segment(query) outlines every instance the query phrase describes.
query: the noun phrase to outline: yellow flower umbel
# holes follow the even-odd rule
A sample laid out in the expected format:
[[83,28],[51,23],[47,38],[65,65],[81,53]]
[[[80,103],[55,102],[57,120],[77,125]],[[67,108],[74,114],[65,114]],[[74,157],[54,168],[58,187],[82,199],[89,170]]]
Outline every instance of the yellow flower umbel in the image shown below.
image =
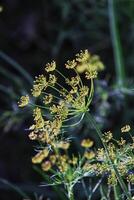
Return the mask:
[[[55,61],[50,62],[44,66],[44,72],[40,75],[36,77],[31,90],[32,98],[34,97],[37,104],[33,104],[33,101],[29,99],[28,95],[21,97],[19,105],[21,107],[28,105],[33,107],[33,119],[34,123],[30,126],[29,131],[30,129],[29,138],[32,140],[36,140],[42,144],[44,148],[50,149],[53,153],[58,151],[61,149],[66,151],[69,147],[70,143],[65,140],[63,136],[64,132],[64,129],[73,126],[78,125],[82,120],[88,110],[92,100],[94,91],[94,80],[97,76],[97,72],[93,64],[93,69],[87,71],[85,78],[88,80],[86,85],[77,71],[78,66],[83,63],[87,63],[91,56],[87,50],[85,50],[76,55],[76,58],[71,61],[67,61],[65,65],[65,71],[69,70],[67,74],[71,74],[68,78],[58,70]],[[45,156],[42,151],[32,158],[33,163],[43,163],[42,168],[45,171],[49,170],[50,166],[50,162],[44,162]],[[85,148],[89,148],[93,146],[93,141],[88,140],[83,144]],[[66,163],[63,169],[67,168],[68,164]],[[74,160],[71,162],[75,163]],[[91,68],[91,62],[90,65]]]
[[[36,102],[40,102],[39,105],[32,104],[30,100],[28,95],[21,97],[19,105],[21,107],[26,106],[29,102],[29,105],[34,106],[33,113],[34,120],[34,124],[30,128],[32,131],[29,136],[32,140],[36,139],[46,143],[53,144],[57,141],[57,137],[63,127],[74,126],[80,123],[88,109],[93,97],[94,89],[93,83],[93,79],[96,78],[96,71],[92,70],[88,71],[89,74],[86,75],[86,77],[90,82],[87,86],[83,83],[82,79],[77,71],[77,66],[83,62],[87,62],[90,56],[89,51],[85,50],[76,55],[76,59],[69,61],[65,65],[67,70],[72,70],[73,76],[68,78],[58,71],[55,61],[47,64],[44,68],[44,73],[35,78],[32,90],[32,95],[36,98]],[[64,84],[65,85],[61,85],[61,79]]]

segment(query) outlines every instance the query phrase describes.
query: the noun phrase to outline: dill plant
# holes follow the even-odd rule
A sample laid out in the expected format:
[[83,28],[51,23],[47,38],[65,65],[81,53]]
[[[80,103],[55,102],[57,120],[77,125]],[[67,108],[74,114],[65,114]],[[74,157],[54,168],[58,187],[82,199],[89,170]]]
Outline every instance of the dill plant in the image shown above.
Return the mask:
[[[134,181],[134,176],[132,172],[133,168],[133,159],[134,140],[129,131],[131,129],[129,125],[124,126],[121,130],[122,133],[129,132],[131,138],[132,142],[127,144],[123,138],[117,141],[110,130],[102,135],[101,131],[90,113],[90,105],[92,101],[94,92],[94,80],[97,76],[98,72],[104,69],[104,66],[97,55],[92,55],[86,50],[76,54],[75,59],[67,61],[65,65],[66,70],[70,70],[72,76],[67,77],[57,69],[56,62],[53,61],[44,67],[44,73],[35,78],[31,91],[31,95],[21,96],[19,103],[19,107],[31,106],[33,113],[33,123],[29,128],[29,138],[32,140],[36,140],[38,144],[38,148],[36,148],[36,153],[32,158],[33,164],[38,164],[44,173],[48,173],[50,176],[50,181],[48,185],[64,185],[66,195],[70,200],[74,200],[74,186],[78,183],[82,182],[85,192],[86,190],[86,186],[83,181],[83,178],[88,177],[96,177],[100,180],[104,177],[107,179],[107,183],[113,190],[115,199],[123,198],[132,199],[131,189],[126,187],[126,181],[130,186]],[[72,139],[66,135],[70,127],[74,127],[82,122],[85,117],[87,117],[89,121],[98,134],[98,136],[102,143],[103,147],[95,150],[92,149],[94,143],[89,137],[82,140],[80,145],[83,150],[82,154],[78,153],[77,155],[70,155],[69,151],[72,147]],[[94,193],[101,183],[101,180],[91,193],[87,192],[86,193],[87,200],[92,198],[92,193]],[[123,190],[124,196],[120,194],[117,194],[117,188],[119,187]],[[31,97],[36,99],[37,104],[33,104]],[[86,85],[82,78],[86,79],[87,84]]]

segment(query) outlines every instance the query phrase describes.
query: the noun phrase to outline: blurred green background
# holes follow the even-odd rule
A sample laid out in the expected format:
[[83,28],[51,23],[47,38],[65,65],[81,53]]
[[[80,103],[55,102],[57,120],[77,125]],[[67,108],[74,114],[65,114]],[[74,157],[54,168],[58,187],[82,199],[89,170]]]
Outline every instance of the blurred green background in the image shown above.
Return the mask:
[[[98,82],[96,80],[96,91],[92,107],[92,111],[97,121],[103,130],[114,130],[117,137],[120,127],[125,123],[133,125],[134,113],[133,107],[134,81],[134,10],[134,0],[42,0],[38,1],[34,0],[4,0],[0,2],[0,98],[0,177],[0,200],[6,200],[11,199],[18,200],[23,198],[14,190],[13,186],[16,185],[22,190],[30,195],[34,193],[39,194],[36,196],[44,195],[44,199],[50,198],[55,200],[57,196],[51,188],[45,188],[37,187],[43,179],[32,169],[31,158],[33,154],[34,145],[27,136],[27,129],[31,120],[31,112],[18,109],[17,102],[20,96],[26,93],[30,90],[34,76],[40,74],[44,64],[54,59],[57,61],[59,70],[63,70],[63,63],[70,59],[78,52],[82,49],[87,49],[93,54],[99,55],[105,66],[105,70],[100,73]],[[86,132],[88,127],[79,127],[77,131],[80,135],[84,132]],[[90,135],[96,142],[97,143],[95,136]],[[85,199],[81,195],[78,199]]]

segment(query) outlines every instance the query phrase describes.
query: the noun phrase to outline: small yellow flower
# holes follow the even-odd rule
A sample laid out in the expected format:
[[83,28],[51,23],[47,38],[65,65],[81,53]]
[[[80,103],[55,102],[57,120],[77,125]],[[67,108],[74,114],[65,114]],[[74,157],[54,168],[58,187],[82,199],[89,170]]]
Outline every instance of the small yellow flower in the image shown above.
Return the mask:
[[78,58],[76,59],[78,62],[76,69],[79,73],[82,73],[86,71],[90,73],[91,72],[96,71],[100,71],[104,69],[104,65],[103,64],[100,60],[99,56],[95,55],[91,55],[88,51],[89,50],[86,50],[84,51],[79,54],[77,54],[78,56]]
[[41,119],[37,120],[35,125],[36,129],[40,129],[43,128],[45,123],[44,122],[43,118],[39,118]]
[[76,54],[76,61],[80,62],[84,62],[88,61],[88,60],[90,57],[90,55],[87,49],[83,51],[81,49],[80,53]]
[[100,60],[99,56],[95,55],[92,55],[89,60],[88,62],[87,71],[90,71],[88,72],[93,71],[100,71],[104,69],[104,65],[103,64]]
[[51,94],[49,94],[47,95],[43,98],[44,105],[45,103],[46,105],[51,103],[53,99],[53,95]]
[[37,107],[33,110],[34,121],[35,119],[35,121],[39,120],[42,115],[41,114],[41,109]]
[[78,87],[72,87],[71,91],[70,89],[70,94],[71,94],[75,95],[78,91]]
[[27,94],[26,96],[23,96],[20,98],[20,102],[18,102],[18,106],[21,107],[26,107],[24,106],[28,105],[29,101],[29,96]]
[[129,132],[131,129],[130,125],[126,125],[121,128],[121,132],[124,133]]
[[62,120],[58,118],[55,118],[51,123],[51,127],[55,136],[56,135],[58,134],[60,129],[62,125]]
[[80,77],[78,76],[74,77],[71,77],[71,79],[70,81],[67,77],[66,82],[66,83],[72,87],[74,87],[78,85],[80,81]]
[[37,84],[35,84],[34,86],[33,84],[33,89],[30,91],[32,91],[32,95],[35,97],[41,96],[40,95],[42,91],[42,86]]
[[113,135],[111,131],[107,131],[109,132],[105,132],[103,135],[103,141],[107,143],[113,138]]
[[75,60],[69,61],[69,59],[65,65],[67,69],[71,69],[75,68],[77,64]]
[[66,172],[68,169],[68,164],[66,163],[61,163],[63,164],[59,164],[58,167],[61,172]]
[[75,95],[78,91],[78,87],[72,87],[71,91],[70,89],[70,94],[71,94]]
[[59,118],[59,119],[63,120],[64,119],[68,116],[68,109],[65,103],[66,102],[61,102],[57,105],[55,105],[55,104],[50,107],[50,110],[52,114],[56,114]]
[[118,184],[117,183],[117,179],[116,175],[114,171],[112,171],[108,178],[108,184],[113,186],[114,185]]
[[73,100],[73,95],[69,93],[69,95],[68,93],[65,97],[66,104],[67,102],[68,104],[72,102]]
[[45,149],[38,152],[32,159],[32,163],[37,164],[41,163],[44,159],[48,156],[49,152],[47,148],[45,148]]
[[47,63],[45,69],[47,72],[50,72],[55,70],[56,68],[56,62],[54,61],[50,62],[52,63]]
[[126,143],[126,139],[125,141],[121,136],[121,140],[119,141],[118,142],[119,145],[122,146]]
[[86,71],[87,71],[87,65],[88,67],[87,63],[82,63],[78,64],[76,69],[78,73],[82,73]]
[[99,148],[97,152],[97,160],[101,161],[105,159],[105,152],[103,148]]
[[92,151],[88,152],[87,150],[84,154],[84,157],[88,159],[93,159],[95,157],[95,153]]
[[127,181],[131,183],[132,184],[134,184],[134,174],[132,173],[133,174],[129,174],[127,178]]
[[45,123],[44,119],[43,118],[41,113],[41,109],[37,107],[33,110],[33,113],[35,124],[33,127],[35,129],[39,129],[44,127]]
[[67,171],[69,165],[68,164],[68,156],[66,155],[65,154],[61,156],[60,154],[58,155],[57,156],[57,166],[61,172],[63,172]]
[[88,139],[83,139],[81,143],[81,146],[85,148],[89,148],[93,146],[94,142],[92,140]]
[[84,97],[88,95],[89,91],[89,88],[87,86],[83,86],[80,90],[80,96]]
[[76,165],[78,162],[78,158],[75,156],[74,155],[70,161],[69,159],[69,163],[73,165]]
[[94,165],[91,164],[87,162],[82,166],[84,167],[82,167],[84,171],[88,171],[93,170]]
[[33,89],[30,91],[32,91],[32,95],[35,97],[37,97],[41,94],[42,90],[47,88],[48,84],[46,80],[46,77],[42,74],[42,75],[37,76],[39,77],[35,77],[34,86],[33,84]]
[[55,164],[56,160],[56,156],[54,155],[50,155],[50,158],[49,158],[52,164]]
[[112,142],[108,144],[108,150],[110,158],[113,160],[116,158],[116,154],[115,150],[116,152],[116,147],[114,143],[113,144]]
[[41,131],[38,135],[38,140],[44,143],[50,144],[51,143],[51,139],[48,133],[49,132],[43,131]]
[[67,150],[69,148],[70,144],[69,142],[64,141],[60,141],[57,145],[57,147],[62,149]]
[[97,78],[98,72],[96,71],[92,71],[88,72],[85,72],[85,78],[88,79],[93,79]]
[[49,78],[48,83],[49,86],[54,86],[57,80],[56,76],[52,74],[49,74]]
[[50,170],[52,166],[50,161],[46,161],[42,163],[41,166],[43,171],[49,171]]

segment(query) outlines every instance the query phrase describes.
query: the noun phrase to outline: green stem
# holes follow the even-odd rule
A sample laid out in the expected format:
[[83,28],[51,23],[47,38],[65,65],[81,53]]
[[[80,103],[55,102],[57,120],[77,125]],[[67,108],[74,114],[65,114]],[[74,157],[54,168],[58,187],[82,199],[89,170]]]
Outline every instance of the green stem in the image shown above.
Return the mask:
[[4,179],[0,178],[0,182],[1,182],[6,185],[10,187],[9,188],[13,189],[15,191],[22,197],[26,199],[29,199],[30,200],[30,197],[18,187],[18,186],[11,183]]
[[121,88],[124,88],[125,74],[125,68],[124,64],[123,59],[122,49],[120,36],[117,24],[117,19],[116,15],[115,2],[117,1],[113,0],[108,0],[109,19],[110,29],[112,41],[113,49],[114,53],[114,57],[116,69],[116,76],[117,86]]
[[130,195],[124,182],[118,171],[118,170],[111,159],[109,155],[109,154],[106,144],[103,142],[102,137],[102,133],[95,120],[88,111],[87,114],[87,116],[90,122],[93,126],[93,127],[96,131],[103,145],[105,152],[110,164],[111,164],[112,167],[115,172],[117,178],[120,185],[128,200],[131,200],[131,195]]
[[68,192],[68,199],[70,200],[74,200],[73,187],[72,186],[68,186],[67,188]]
[[73,193],[71,193],[70,200],[74,200],[74,196]]
[[119,187],[118,185],[114,185],[113,187],[114,193],[114,199],[116,200],[120,200],[120,196],[119,198],[120,194]]

